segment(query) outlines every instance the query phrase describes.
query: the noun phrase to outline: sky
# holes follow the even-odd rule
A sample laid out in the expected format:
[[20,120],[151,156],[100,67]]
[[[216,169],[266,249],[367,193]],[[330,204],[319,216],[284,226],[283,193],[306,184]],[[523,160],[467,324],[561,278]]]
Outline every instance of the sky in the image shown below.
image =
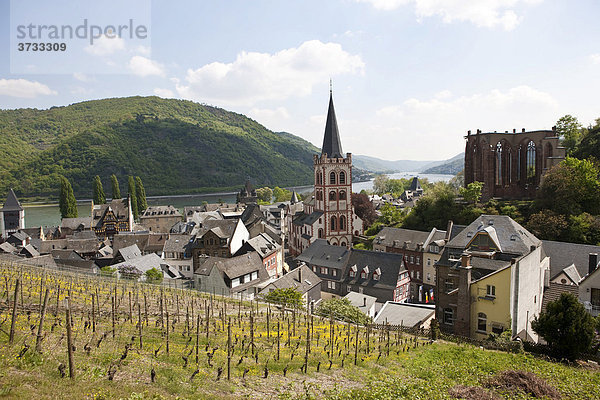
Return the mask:
[[[343,151],[386,159],[438,160],[450,158],[463,151],[466,130],[499,131],[551,129],[562,115],[572,114],[586,127],[600,116],[600,23],[600,3],[596,0],[273,0],[182,1],[148,0],[66,1],[0,0],[0,109],[61,106],[92,99],[140,95],[193,100],[245,114],[274,131],[287,131],[321,146],[331,80]],[[103,29],[131,20],[147,29],[146,35],[115,35],[110,29],[97,38],[41,40],[33,36],[17,37],[19,24],[78,26],[85,19]],[[18,51],[17,46],[22,42],[66,42],[66,51]]]

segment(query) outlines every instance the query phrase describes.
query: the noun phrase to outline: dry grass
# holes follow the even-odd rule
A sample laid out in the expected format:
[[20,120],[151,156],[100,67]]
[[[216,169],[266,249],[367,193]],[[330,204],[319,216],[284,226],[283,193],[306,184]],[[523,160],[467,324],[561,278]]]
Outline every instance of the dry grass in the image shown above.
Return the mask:
[[537,398],[548,398],[554,400],[562,399],[562,397],[558,390],[532,372],[508,370],[502,372],[489,380],[486,384],[488,387],[503,391],[519,391]]

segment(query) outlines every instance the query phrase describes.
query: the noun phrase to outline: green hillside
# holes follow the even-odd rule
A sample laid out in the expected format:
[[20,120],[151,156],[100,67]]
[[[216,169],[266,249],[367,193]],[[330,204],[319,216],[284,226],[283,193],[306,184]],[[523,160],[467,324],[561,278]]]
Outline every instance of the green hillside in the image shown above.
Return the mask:
[[456,175],[464,169],[464,153],[461,153],[456,156],[443,162],[439,165],[434,166],[423,171],[423,173],[430,174],[441,174]]
[[238,187],[249,177],[258,185],[303,185],[312,182],[312,155],[319,150],[308,142],[289,134],[271,132],[257,122],[237,113],[188,101],[147,97],[131,97],[89,101],[62,107],[53,107],[47,110],[25,109],[0,111],[0,193],[11,187],[22,197],[56,197],[58,190],[58,176],[63,175],[71,180],[77,197],[91,197],[91,185],[94,175],[100,175],[106,188],[109,183],[109,176],[114,172],[123,184],[127,175],[138,175],[143,179],[149,195],[199,192]]

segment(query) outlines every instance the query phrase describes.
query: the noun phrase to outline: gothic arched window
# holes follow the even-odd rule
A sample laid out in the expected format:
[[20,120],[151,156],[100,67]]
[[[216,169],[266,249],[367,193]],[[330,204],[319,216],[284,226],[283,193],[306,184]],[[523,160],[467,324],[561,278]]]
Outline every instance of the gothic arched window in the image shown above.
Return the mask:
[[339,175],[339,182],[340,184],[344,184],[346,183],[345,172],[343,171],[341,171]]
[[336,174],[335,172],[331,172],[330,175],[330,184],[336,184]]
[[337,230],[337,220],[336,216],[332,216],[331,219],[331,230],[333,231]]
[[323,233],[323,229],[321,228],[319,228],[318,231],[318,238],[322,238],[324,237]]
[[527,146],[526,161],[526,176],[528,181],[534,181],[536,174],[536,147],[534,142],[530,141]]
[[336,199],[336,192],[334,191],[330,191],[329,194],[329,200],[331,201],[335,201]]
[[339,192],[339,197],[338,195],[339,200],[346,200],[346,192],[342,190],[342,191]]
[[346,220],[345,216],[341,215],[339,221],[339,229],[341,230],[345,230],[346,228]]
[[502,160],[503,152],[502,145],[499,141],[496,146],[496,159],[495,180],[495,184],[498,185],[502,185]]

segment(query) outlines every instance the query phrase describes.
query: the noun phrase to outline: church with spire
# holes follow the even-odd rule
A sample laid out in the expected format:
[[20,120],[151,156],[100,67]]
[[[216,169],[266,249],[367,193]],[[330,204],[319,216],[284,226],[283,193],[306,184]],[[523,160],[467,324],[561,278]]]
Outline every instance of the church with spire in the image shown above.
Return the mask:
[[352,188],[352,153],[343,154],[331,89],[329,103],[321,154],[313,157],[314,177],[314,190],[312,198],[304,202],[304,211],[296,214],[290,221],[288,229],[289,237],[288,243],[291,256],[296,256],[300,254],[317,239],[325,239],[330,244],[351,248],[353,236],[363,234],[363,221],[355,215],[351,200]]

